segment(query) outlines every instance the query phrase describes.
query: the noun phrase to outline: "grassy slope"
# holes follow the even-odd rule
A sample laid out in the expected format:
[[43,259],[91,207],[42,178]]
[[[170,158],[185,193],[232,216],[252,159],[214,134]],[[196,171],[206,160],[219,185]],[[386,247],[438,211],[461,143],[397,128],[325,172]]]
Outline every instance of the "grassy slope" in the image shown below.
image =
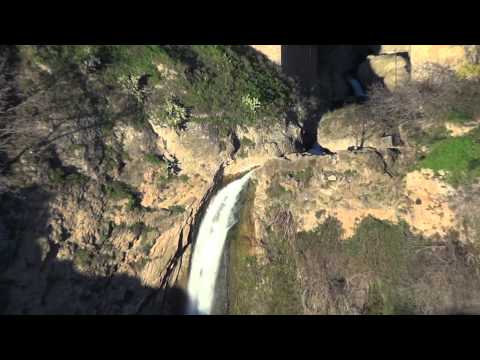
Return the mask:
[[477,181],[480,175],[480,127],[463,136],[457,137],[449,137],[436,142],[431,145],[429,152],[425,159],[421,160],[419,164],[420,167],[429,168],[437,172],[441,170],[447,171],[447,181],[454,185],[459,185],[472,182]]
[[[189,109],[194,116],[191,121],[209,121],[222,125],[245,124],[256,124],[271,121],[278,121],[278,116],[288,109],[293,101],[291,85],[281,77],[274,65],[247,46],[194,45],[188,46],[143,45],[83,45],[79,46],[25,46],[21,49],[34,60],[49,65],[54,72],[79,67],[85,67],[87,63],[96,64],[94,73],[97,78],[112,86],[118,86],[120,80],[130,76],[136,79],[147,74],[149,88],[154,88],[159,98],[173,97],[185,108]],[[156,69],[158,63],[177,73],[173,80]],[[260,106],[255,109],[244,102],[248,98],[257,100]],[[201,114],[201,117],[195,118],[195,114]]]
[[254,185],[250,185],[246,197],[240,216],[240,222],[229,232],[230,254],[229,289],[230,307],[229,314],[301,314],[301,306],[298,287],[296,281],[297,270],[294,258],[294,253],[291,244],[274,230],[269,229],[267,237],[263,240],[266,244],[269,255],[269,261],[264,264],[259,262],[256,256],[249,255],[251,243],[255,235],[254,223],[250,213],[253,204],[255,191]]

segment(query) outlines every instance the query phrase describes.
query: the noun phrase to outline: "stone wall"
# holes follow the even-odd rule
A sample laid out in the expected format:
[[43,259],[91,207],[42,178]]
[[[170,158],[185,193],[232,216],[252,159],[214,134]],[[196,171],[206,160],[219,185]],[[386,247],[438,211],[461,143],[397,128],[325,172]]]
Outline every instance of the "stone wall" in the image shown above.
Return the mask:
[[466,46],[462,45],[411,45],[411,49],[409,54],[412,68],[412,74],[414,77],[417,73],[417,69],[421,68],[422,65],[428,62],[435,63],[442,65],[446,65],[455,68],[464,63],[467,59]]
[[[413,71],[417,67],[427,62],[432,62],[452,66],[457,66],[467,59],[466,45],[380,45],[377,50],[379,55],[380,54],[408,53],[409,55]],[[286,45],[250,45],[254,48],[269,58],[269,59],[278,64],[282,64],[282,48]]]

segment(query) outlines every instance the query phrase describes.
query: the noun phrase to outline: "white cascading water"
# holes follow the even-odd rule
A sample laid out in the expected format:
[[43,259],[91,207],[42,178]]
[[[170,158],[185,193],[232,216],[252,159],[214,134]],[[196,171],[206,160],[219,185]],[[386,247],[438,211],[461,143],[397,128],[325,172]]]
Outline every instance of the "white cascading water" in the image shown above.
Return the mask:
[[190,302],[187,314],[194,315],[198,314],[207,315],[211,313],[215,294],[215,286],[222,258],[223,250],[228,231],[237,221],[235,214],[235,210],[241,191],[247,183],[252,172],[250,172],[241,178],[232,182],[219,191],[211,201],[202,220],[196,240],[193,255],[190,274],[187,291],[189,296]]

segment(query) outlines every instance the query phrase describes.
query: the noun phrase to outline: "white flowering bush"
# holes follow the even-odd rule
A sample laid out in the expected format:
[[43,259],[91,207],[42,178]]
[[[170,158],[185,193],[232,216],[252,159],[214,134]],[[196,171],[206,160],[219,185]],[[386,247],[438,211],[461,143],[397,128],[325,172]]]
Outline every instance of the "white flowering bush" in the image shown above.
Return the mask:
[[261,103],[258,98],[252,96],[248,94],[242,97],[242,103],[245,107],[251,111],[251,112],[256,113],[259,108],[261,107]]
[[130,75],[124,75],[119,77],[118,81],[123,91],[133,96],[138,101],[143,103],[143,99],[144,95],[142,91],[138,86],[139,82],[140,76]]
[[187,120],[188,116],[187,109],[170,97],[166,99],[164,108],[163,108],[165,115],[165,121],[167,125],[173,127],[177,127],[183,124]]

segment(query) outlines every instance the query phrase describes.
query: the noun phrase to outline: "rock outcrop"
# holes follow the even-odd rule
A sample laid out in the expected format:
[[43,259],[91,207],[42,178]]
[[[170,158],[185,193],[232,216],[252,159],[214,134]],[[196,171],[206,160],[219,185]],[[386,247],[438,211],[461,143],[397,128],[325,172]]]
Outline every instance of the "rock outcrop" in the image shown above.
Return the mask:
[[405,83],[410,79],[410,71],[409,67],[410,65],[407,59],[403,56],[393,53],[395,54],[383,54],[385,55],[368,56],[366,61],[361,64],[358,69],[357,74],[358,79],[367,87],[377,81],[383,81],[383,83],[389,90],[393,91],[398,86],[400,86]]
[[[56,47],[49,48],[49,63],[30,47],[21,49],[13,68],[18,103],[7,110],[15,120],[28,119],[28,131],[20,133],[16,145],[0,153],[0,312],[10,314],[180,314],[189,297],[185,294],[193,241],[210,198],[228,181],[256,167],[240,211],[241,220],[230,234],[228,295],[231,314],[288,314],[440,313],[477,305],[480,289],[478,273],[479,185],[454,187],[447,182],[447,173],[415,168],[424,152],[414,132],[422,134],[424,123],[415,128],[368,127],[346,107],[323,115],[331,103],[352,95],[344,76],[356,73],[363,83],[381,79],[390,90],[409,77],[411,46],[385,45],[372,48],[348,46],[324,47],[325,66],[319,72],[326,80],[319,84],[315,97],[301,100],[276,69],[248,48],[234,47],[228,51],[216,46],[169,46],[144,48],[145,62],[136,62],[140,48],[116,49],[101,63],[100,52],[80,47],[64,54]],[[460,139],[478,126],[476,119],[466,123],[446,123],[445,128]],[[308,136],[335,154],[316,156],[306,153]],[[135,55],[125,63],[108,63],[130,51]],[[300,100],[315,110],[303,111]],[[466,165],[475,171],[475,158]],[[433,58],[447,56],[440,50]],[[11,117],[1,117],[4,126]]]
[[[231,249],[232,263],[230,290],[231,312],[246,314],[325,314],[450,313],[478,306],[476,298],[480,292],[480,280],[477,273],[472,245],[474,227],[462,228],[461,224],[469,218],[469,211],[453,206],[462,194],[429,171],[411,171],[404,177],[390,177],[387,172],[396,172],[405,159],[398,158],[388,164],[375,151],[365,150],[357,153],[342,152],[332,157],[300,157],[290,160],[271,160],[254,173],[248,212],[241,219],[248,227],[240,226]],[[471,254],[461,257],[454,254]]]
[[[144,113],[155,106],[141,104],[146,96],[160,108],[163,100],[159,93],[183,76],[166,65],[156,64],[152,69],[161,73],[162,81],[158,87],[148,86],[148,94],[131,78],[127,88],[120,90],[117,82],[106,87],[95,71],[67,64],[68,59],[57,62],[55,57],[48,58],[53,62],[48,73],[35,63],[27,61],[28,53],[19,55],[15,79],[22,90],[20,80],[25,78],[39,86],[55,85],[39,93],[42,100],[30,106],[31,98],[15,115],[29,117],[29,136],[9,150],[10,164],[1,163],[0,224],[0,257],[2,261],[2,293],[0,301],[0,312],[14,314],[106,314],[179,313],[187,300],[185,292],[193,239],[209,200],[222,184],[225,176],[232,177],[276,157],[280,157],[297,151],[300,128],[286,122],[285,115],[271,120],[268,127],[258,122],[250,125],[230,126],[202,120],[201,116],[175,127],[159,123],[154,116],[148,116]],[[63,65],[69,70],[63,73]]]

